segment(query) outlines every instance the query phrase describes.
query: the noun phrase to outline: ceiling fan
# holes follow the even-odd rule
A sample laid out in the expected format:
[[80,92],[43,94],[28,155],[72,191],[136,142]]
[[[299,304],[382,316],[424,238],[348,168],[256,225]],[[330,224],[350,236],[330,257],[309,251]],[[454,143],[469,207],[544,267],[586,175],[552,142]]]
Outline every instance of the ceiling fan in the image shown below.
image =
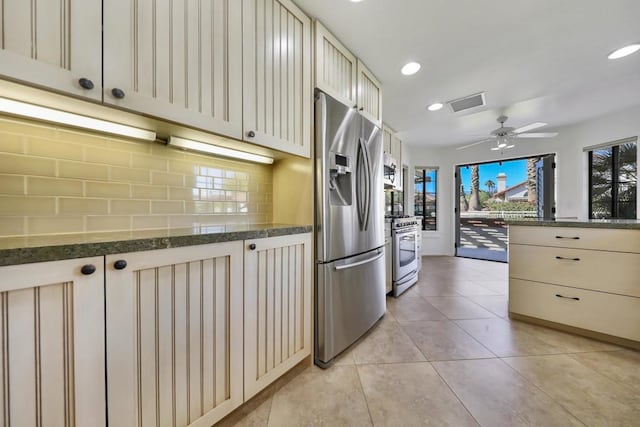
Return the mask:
[[525,133],[528,131],[536,129],[547,125],[548,124],[539,122],[530,124],[519,128],[507,127],[503,126],[509,117],[502,115],[497,118],[497,120],[500,124],[500,128],[494,130],[490,133],[491,137],[457,148],[459,150],[465,149],[482,143],[496,141],[496,145],[490,149],[496,151],[503,151],[514,147],[513,140],[517,138],[551,138],[557,136],[558,132],[538,133]]

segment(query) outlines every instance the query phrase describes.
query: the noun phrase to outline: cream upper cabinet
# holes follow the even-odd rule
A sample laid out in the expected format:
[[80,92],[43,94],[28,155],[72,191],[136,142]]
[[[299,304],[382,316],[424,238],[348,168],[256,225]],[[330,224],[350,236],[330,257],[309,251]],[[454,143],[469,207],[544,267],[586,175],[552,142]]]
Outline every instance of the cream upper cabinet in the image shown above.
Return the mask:
[[357,101],[357,58],[318,21],[315,21],[315,87],[321,90],[347,105],[355,108]]
[[2,367],[0,374],[2,402],[0,406],[0,419],[13,426],[33,427],[42,425],[59,426],[105,426],[104,333],[104,257],[89,258],[0,267],[0,335]]
[[106,297],[108,416],[110,425],[123,427],[152,425],[195,426],[211,426],[243,402],[243,334],[242,319],[243,278],[242,241],[106,256]]
[[381,84],[362,62],[358,58],[357,69],[358,76],[357,81],[357,106],[362,115],[370,120],[378,126],[382,126],[382,89]]
[[101,82],[102,78],[102,21],[102,0],[0,0],[0,75],[9,78],[50,89],[97,100],[102,100]]
[[383,125],[382,131],[383,137],[383,149],[384,153],[391,155],[392,152],[391,147],[391,143],[393,131],[389,128],[388,127]]
[[245,241],[244,306],[244,357],[245,399],[249,399],[280,376],[311,354],[311,338],[312,322],[311,303],[312,299],[311,274],[313,263],[311,257],[311,233],[268,238]]
[[240,139],[242,135],[242,3],[237,0],[188,1],[158,2],[152,0],[116,0],[104,2],[104,102],[109,104]]
[[392,157],[396,160],[397,164],[397,178],[395,182],[394,188],[398,190],[403,190],[403,183],[402,150],[402,142],[395,134],[391,134],[391,153]]
[[311,156],[311,122],[312,110],[311,61],[311,21],[302,11],[289,0],[243,0],[244,32],[243,103],[244,137],[246,141],[283,151],[307,157]]

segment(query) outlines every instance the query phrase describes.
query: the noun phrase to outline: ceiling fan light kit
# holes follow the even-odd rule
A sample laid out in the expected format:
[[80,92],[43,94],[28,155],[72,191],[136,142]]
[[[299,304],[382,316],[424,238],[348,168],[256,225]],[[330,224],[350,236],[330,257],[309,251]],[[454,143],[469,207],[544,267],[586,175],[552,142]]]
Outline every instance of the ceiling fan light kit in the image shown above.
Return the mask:
[[608,55],[608,59],[619,59],[630,55],[639,51],[640,51],[640,43],[638,43],[634,44],[628,45],[616,50],[610,54]]
[[491,148],[492,151],[498,151],[502,152],[515,147],[513,140],[517,138],[549,138],[557,136],[558,132],[540,133],[525,133],[526,131],[536,129],[547,125],[547,123],[539,122],[533,123],[519,128],[505,127],[504,123],[508,120],[507,116],[502,115],[497,118],[498,123],[500,123],[500,128],[494,130],[490,133],[490,137],[458,148],[459,151],[485,142],[496,142],[496,146]]

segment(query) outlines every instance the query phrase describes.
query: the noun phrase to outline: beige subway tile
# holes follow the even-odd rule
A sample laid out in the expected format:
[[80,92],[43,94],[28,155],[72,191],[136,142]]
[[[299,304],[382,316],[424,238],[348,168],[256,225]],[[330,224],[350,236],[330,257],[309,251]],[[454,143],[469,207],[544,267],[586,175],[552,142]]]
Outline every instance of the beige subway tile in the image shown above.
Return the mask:
[[204,189],[209,189],[213,188],[213,178],[204,176],[196,175],[185,175],[185,186],[188,187]]
[[108,137],[88,130],[75,130],[60,128],[55,137],[60,141],[85,145],[96,146],[98,147],[106,145],[108,141]]
[[0,196],[0,215],[55,215],[56,211],[55,207],[56,205],[54,197],[22,197]]
[[224,202],[213,202],[213,213],[216,214],[223,214],[224,212]]
[[159,143],[151,144],[150,152],[153,157],[160,158],[178,160],[184,160],[186,151],[172,146]]
[[148,155],[132,154],[132,167],[152,170],[159,171],[166,171],[167,169],[168,160],[149,156]]
[[157,185],[166,185],[171,186],[180,187],[184,185],[184,175],[169,173],[153,171],[151,173],[151,180],[152,184]]
[[200,196],[200,191],[196,188],[169,187],[169,200],[183,200],[187,201],[192,200],[199,200]]
[[36,158],[24,155],[17,155],[0,153],[0,169],[3,173],[23,175],[50,176],[55,176],[56,168],[55,159]]
[[94,147],[92,146],[88,146],[84,148],[85,157],[85,161],[93,163],[106,164],[114,166],[129,167],[131,163],[131,155],[130,153]]
[[202,166],[201,168],[200,166],[200,175],[214,177],[220,177],[220,178],[224,176],[224,170],[223,170],[219,168],[206,166]]
[[32,177],[28,176],[26,179],[26,190],[28,195],[70,196],[83,196],[83,182],[79,180],[75,180],[52,178]]
[[185,202],[185,212],[189,214],[213,214],[214,212],[213,202],[199,201],[192,202]]
[[110,181],[125,182],[135,182],[150,183],[150,171],[143,169],[136,169],[125,167],[110,167]]
[[22,135],[47,138],[55,138],[56,132],[56,127],[49,125],[43,125],[33,121],[18,119],[4,119],[0,119],[0,131]]
[[248,204],[244,202],[239,202],[237,205],[238,214],[239,213],[249,213],[248,206]]
[[184,213],[184,201],[151,201],[151,214],[180,214]]
[[109,215],[107,216],[87,216],[86,221],[86,231],[112,231],[131,230],[131,216],[123,216]]
[[28,138],[26,145],[26,153],[32,156],[47,157],[66,160],[73,160],[82,161],[83,157],[83,149],[82,145],[64,143],[53,139],[32,138]]
[[165,186],[141,185],[132,185],[132,198],[137,199],[162,200],[166,200],[168,197],[168,188]]
[[198,175],[200,168],[197,163],[181,160],[173,159],[169,159],[169,171],[172,172],[188,175]]
[[169,215],[169,227],[172,228],[193,227],[197,227],[200,225],[198,221],[198,215]]
[[23,154],[25,151],[25,139],[24,135],[18,134],[0,133],[0,152]]
[[222,189],[227,190],[236,190],[237,188],[238,181],[235,179],[224,179],[222,185]]
[[64,233],[76,233],[84,231],[84,222],[82,216],[48,216],[44,217],[31,217],[27,218],[28,234],[41,234]]
[[142,215],[150,213],[150,202],[147,200],[110,200],[110,214],[129,215]]
[[25,179],[23,176],[15,175],[8,175],[0,174],[0,195],[25,195]]
[[104,165],[99,165],[86,163],[66,161],[59,161],[58,164],[59,177],[84,179],[101,180],[108,180],[108,167]]
[[3,216],[0,220],[0,237],[5,236],[16,236],[26,234],[25,223],[25,216]]
[[211,178],[213,181],[213,188],[217,190],[225,189],[224,188],[224,179],[222,178]]
[[132,216],[132,227],[134,230],[147,229],[155,229],[164,228],[168,227],[168,217],[161,215],[149,215],[145,216]]
[[224,202],[223,205],[223,209],[224,213],[237,213],[237,206],[235,202]]
[[210,201],[216,201],[216,202],[225,200],[225,192],[221,190],[200,190],[200,198],[201,200]]
[[109,205],[108,200],[83,198],[58,198],[58,212],[65,215],[78,214],[108,214]]
[[130,184],[103,182],[99,182],[89,181],[85,183],[86,193],[86,197],[105,198],[113,197],[118,198],[126,198],[130,197]]
[[106,147],[115,150],[130,153],[147,154],[151,153],[151,148],[153,144],[145,142],[137,141],[130,141],[114,139],[109,139],[104,147]]

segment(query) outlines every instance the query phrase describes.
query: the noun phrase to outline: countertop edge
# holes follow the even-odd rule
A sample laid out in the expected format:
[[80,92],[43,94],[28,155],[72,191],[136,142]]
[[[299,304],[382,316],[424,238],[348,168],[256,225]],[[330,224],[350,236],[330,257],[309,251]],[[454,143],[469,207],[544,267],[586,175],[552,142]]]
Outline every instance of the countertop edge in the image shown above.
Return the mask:
[[562,227],[585,228],[615,229],[634,230],[640,230],[640,220],[635,221],[631,220],[628,222],[604,221],[583,221],[575,220],[577,221],[563,220],[559,221],[547,220],[511,220],[507,219],[506,224],[510,226],[535,226]]
[[314,229],[311,225],[268,227],[261,229],[173,236],[154,237],[96,242],[67,243],[29,247],[23,247],[0,249],[0,267],[5,266],[26,264],[110,255],[173,248],[265,238],[308,233]]

